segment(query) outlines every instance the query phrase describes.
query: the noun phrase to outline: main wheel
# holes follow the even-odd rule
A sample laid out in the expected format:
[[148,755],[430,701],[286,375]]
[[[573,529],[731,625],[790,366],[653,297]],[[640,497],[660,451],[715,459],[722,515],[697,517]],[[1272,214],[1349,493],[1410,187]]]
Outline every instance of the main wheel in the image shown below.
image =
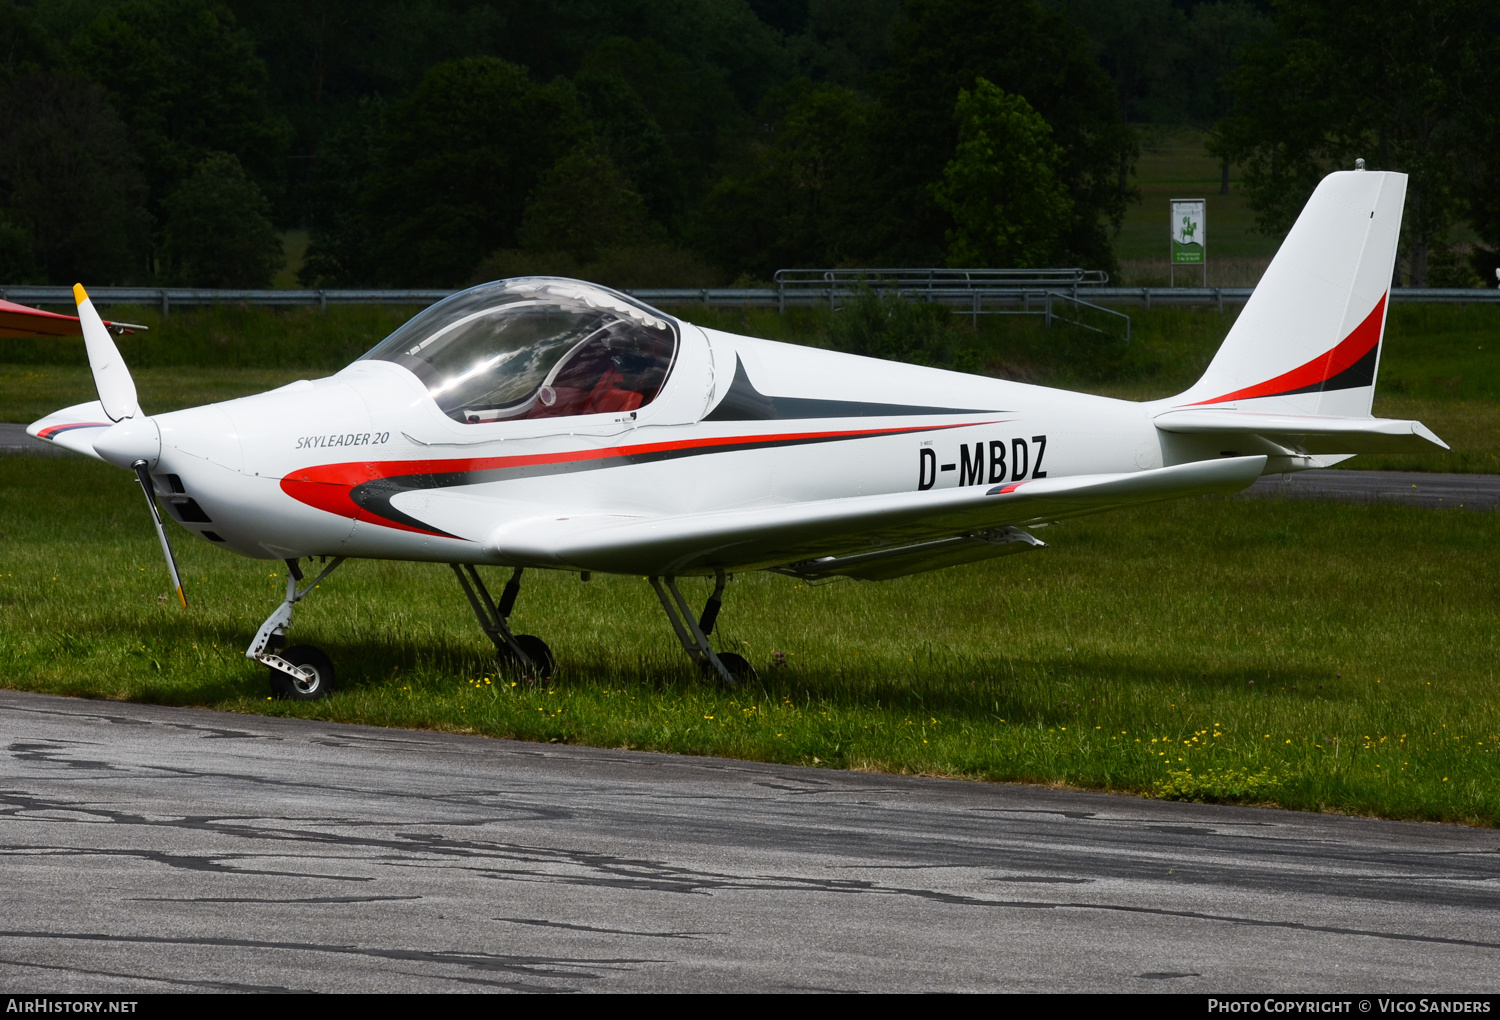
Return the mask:
[[271,689],[274,697],[287,700],[314,700],[326,697],[333,691],[335,685],[334,668],[327,655],[314,646],[298,645],[286,649],[280,653],[280,657],[292,664],[311,671],[312,676],[292,675],[275,668],[269,669]]
[[555,659],[548,645],[540,638],[532,635],[522,634],[516,636],[516,642],[531,660],[533,664],[535,678],[539,680],[549,679],[552,675],[555,667]]
[[748,660],[739,654],[732,652],[718,652],[718,658],[730,675],[736,685],[738,684],[755,679],[757,675],[755,670]]

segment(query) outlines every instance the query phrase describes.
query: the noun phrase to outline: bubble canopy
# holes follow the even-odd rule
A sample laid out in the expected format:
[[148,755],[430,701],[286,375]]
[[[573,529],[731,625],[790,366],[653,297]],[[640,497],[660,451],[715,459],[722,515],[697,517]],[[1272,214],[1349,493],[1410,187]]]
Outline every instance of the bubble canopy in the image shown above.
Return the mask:
[[678,342],[676,326],[659,312],[615,292],[576,281],[548,278],[521,278],[486,284],[455,294],[419,313],[360,359],[384,360],[407,368],[425,384],[441,410],[455,420],[470,424],[590,414],[632,412],[649,403],[658,395],[672,365]]

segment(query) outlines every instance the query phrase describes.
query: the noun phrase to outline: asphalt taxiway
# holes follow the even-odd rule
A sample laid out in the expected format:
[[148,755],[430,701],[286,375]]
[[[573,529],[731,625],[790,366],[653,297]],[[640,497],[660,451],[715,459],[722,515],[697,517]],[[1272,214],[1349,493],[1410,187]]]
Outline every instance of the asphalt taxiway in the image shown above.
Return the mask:
[[551,745],[0,692],[0,990],[25,993],[195,990],[452,991],[878,990],[1490,992],[1500,978],[1500,834],[1490,830],[1153,801],[1119,796]]
[[0,454],[32,454],[42,456],[68,456],[70,451],[30,436],[25,432],[27,425],[14,423],[0,423]]

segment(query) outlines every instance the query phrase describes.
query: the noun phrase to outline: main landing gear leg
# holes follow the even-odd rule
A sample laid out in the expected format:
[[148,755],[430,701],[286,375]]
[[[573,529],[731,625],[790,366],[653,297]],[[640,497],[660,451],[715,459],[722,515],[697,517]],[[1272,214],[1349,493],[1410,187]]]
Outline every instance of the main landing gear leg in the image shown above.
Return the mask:
[[554,670],[554,659],[550,649],[540,638],[530,635],[515,635],[508,626],[508,619],[519,593],[523,568],[517,567],[503,590],[499,605],[494,602],[474,565],[452,563],[452,568],[471,605],[482,628],[495,646],[500,663],[517,663],[524,675],[538,679],[548,679]]
[[733,687],[743,679],[753,679],[755,672],[747,660],[733,652],[715,653],[708,639],[714,628],[721,605],[726,580],[724,570],[716,570],[714,589],[701,616],[696,618],[672,576],[663,578],[654,576],[649,579],[683,648],[705,673],[716,676],[724,685]]
[[287,559],[288,576],[285,599],[260,627],[245,656],[268,667],[270,674],[270,686],[274,697],[291,700],[311,700],[326,697],[334,688],[334,672],[331,662],[323,652],[315,647],[302,645],[285,648],[286,633],[292,621],[293,607],[344,561],[344,557],[337,557],[309,583],[299,588],[303,575],[296,559]]

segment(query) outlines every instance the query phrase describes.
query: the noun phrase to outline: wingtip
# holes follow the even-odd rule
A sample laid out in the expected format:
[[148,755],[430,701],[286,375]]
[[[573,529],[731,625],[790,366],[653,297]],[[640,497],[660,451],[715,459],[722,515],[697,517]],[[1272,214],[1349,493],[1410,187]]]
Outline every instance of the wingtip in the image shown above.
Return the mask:
[[183,589],[179,586],[177,589],[177,593],[183,609],[187,609],[187,603]]
[[75,283],[73,290],[76,304],[81,306],[84,302],[88,300],[88,296],[82,284],[80,283]]

